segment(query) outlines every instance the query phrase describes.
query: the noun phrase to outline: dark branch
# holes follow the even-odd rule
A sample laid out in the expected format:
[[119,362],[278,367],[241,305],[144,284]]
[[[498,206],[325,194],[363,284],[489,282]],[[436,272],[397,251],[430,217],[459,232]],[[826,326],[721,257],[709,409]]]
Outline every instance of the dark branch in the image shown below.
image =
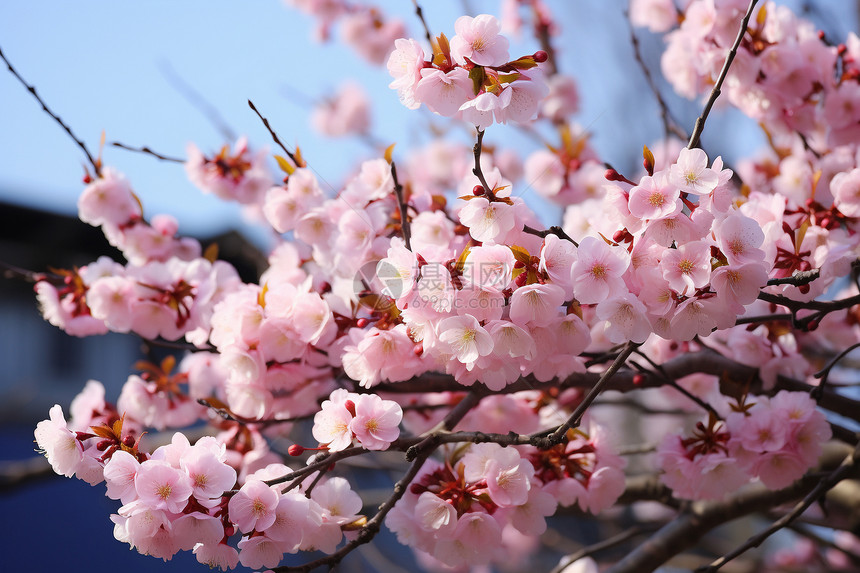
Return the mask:
[[550,573],[561,573],[570,565],[581,559],[585,558],[602,551],[612,548],[625,542],[634,537],[653,531],[655,527],[634,526],[622,532],[605,540],[583,548],[576,552],[564,557],[561,561]]
[[425,32],[425,36],[432,49],[433,41],[433,37],[424,16],[422,7],[417,0],[413,0],[413,4],[415,8],[415,12],[420,21]]
[[411,226],[408,218],[407,207],[404,195],[404,190],[402,185],[398,179],[395,162],[392,160],[390,164],[390,168],[393,180],[395,193],[398,204],[401,223],[401,231],[406,248],[411,251]]
[[674,135],[682,140],[687,140],[688,136],[684,130],[680,128],[671,116],[667,105],[654,79],[650,68],[645,63],[642,57],[639,40],[635,33],[632,23],[630,19],[628,10],[624,10],[624,16],[627,22],[630,38],[634,53],[635,59],[646,79],[649,87],[655,97],[660,109],[665,138],[668,139],[670,135]]
[[170,85],[175,89],[194,107],[199,111],[213,124],[223,137],[232,142],[237,139],[236,134],[221,115],[215,106],[211,103],[200,93],[196,90],[187,82],[166,62],[162,62],[159,67]]
[[38,94],[35,87],[27,83],[12,65],[0,49],[0,57],[6,64],[8,69],[13,75],[31,94],[41,106],[43,111],[45,112],[60,125],[83,152],[95,172],[96,176],[101,177],[100,162],[93,157],[83,141],[76,136],[68,125],[56,114],[50,109],[42,98]]
[[721,88],[737,52],[737,50],[747,30],[750,18],[754,8],[758,0],[751,0],[733,45],[728,54],[715,84],[710,94],[702,113],[696,120],[693,132],[686,147],[692,149],[699,146],[699,141],[705,126],[705,123],[712,108],[721,93]]
[[483,188],[485,193],[490,201],[494,196],[493,189],[491,189],[485,178],[480,164],[480,160],[482,152],[482,145],[484,134],[484,130],[478,128],[477,133],[477,139],[473,149],[474,159],[475,165],[472,171],[474,175],[478,178]]
[[141,153],[150,155],[160,160],[177,163],[186,163],[183,159],[162,155],[145,146],[138,148],[126,145],[120,142],[112,142],[111,145],[125,150]]
[[614,375],[624,364],[629,356],[638,346],[636,343],[628,342],[620,353],[609,367],[601,375],[597,382],[589,391],[565,423],[561,424],[548,438],[548,445],[558,444],[563,440],[568,430],[578,426],[586,410],[591,404],[606,387]]
[[[654,570],[675,555],[696,544],[700,538],[717,526],[749,514],[769,509],[807,495],[823,483],[818,475],[809,474],[784,489],[772,491],[760,486],[745,488],[722,501],[696,502],[691,505],[689,510],[663,527],[616,564],[608,569],[606,573],[646,573]],[[827,452],[822,466],[830,470],[845,458],[845,446]],[[838,472],[841,480],[852,471],[839,469],[832,476]],[[826,481],[830,482],[833,478],[828,477]]]
[[561,226],[552,226],[546,230],[539,230],[524,224],[523,232],[543,238],[549,235],[555,235],[562,239],[569,241],[575,246],[578,247],[578,243],[565,232]]
[[698,568],[696,573],[712,573],[717,571],[725,564],[752,548],[757,547],[773,534],[791,523],[815,502],[841,481],[856,472],[855,463],[860,453],[859,445],[843,462],[824,479],[819,482],[791,511],[775,522],[768,528],[751,538],[745,543],[729,553],[715,561],[711,565]]
[[767,285],[771,286],[787,284],[797,286],[811,283],[820,276],[820,269],[813,269],[808,271],[801,271],[795,272],[791,277],[774,278],[768,280]]
[[270,134],[274,142],[283,150],[296,166],[300,166],[296,156],[285,146],[270,125],[269,121],[260,113],[251,100],[248,100],[249,107],[254,111]]

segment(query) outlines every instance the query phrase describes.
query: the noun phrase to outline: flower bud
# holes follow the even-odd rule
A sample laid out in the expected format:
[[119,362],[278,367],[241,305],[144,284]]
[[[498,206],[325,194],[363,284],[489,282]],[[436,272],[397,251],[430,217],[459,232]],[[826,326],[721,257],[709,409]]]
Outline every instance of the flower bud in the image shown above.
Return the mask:
[[534,53],[533,57],[536,62],[541,63],[546,62],[548,59],[548,55],[546,51],[542,50],[539,50]]
[[305,450],[305,448],[297,444],[292,444],[288,449],[288,454],[293,457],[301,455]]

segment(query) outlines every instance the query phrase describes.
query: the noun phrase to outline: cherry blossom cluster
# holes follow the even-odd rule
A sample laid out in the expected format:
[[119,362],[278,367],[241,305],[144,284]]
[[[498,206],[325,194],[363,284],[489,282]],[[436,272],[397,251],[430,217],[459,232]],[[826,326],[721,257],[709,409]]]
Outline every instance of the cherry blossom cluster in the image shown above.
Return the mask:
[[[73,420],[67,423],[59,405],[51,409],[50,419],[39,423],[35,433],[37,442],[56,472],[69,477],[75,475],[93,485],[105,482],[108,497],[123,504],[112,517],[115,537],[141,553],[168,560],[179,551],[192,549],[199,562],[224,570],[232,569],[239,563],[253,569],[277,566],[284,554],[317,549],[333,551],[342,538],[341,526],[357,521],[362,502],[344,479],[335,477],[319,483],[313,473],[300,489],[289,491],[284,485],[269,485],[266,480],[276,480],[292,471],[281,463],[269,464],[241,479],[242,486],[237,489],[237,470],[229,463],[236,458],[223,436],[204,436],[192,445],[184,434],[175,432],[170,443],[156,448],[150,455],[140,450],[140,424],[130,417],[117,418],[115,409],[104,402],[104,387],[92,380],[72,404]],[[238,531],[244,534],[235,548],[228,541]]]
[[376,7],[343,0],[285,0],[285,3],[314,17],[317,21],[315,33],[318,40],[328,40],[331,34],[331,29],[335,24],[339,25],[340,37],[341,41],[369,62],[378,65],[383,64],[390,53],[395,39],[402,37],[406,34],[405,25],[401,19],[387,17]]
[[413,39],[398,39],[395,43],[396,49],[388,59],[387,68],[394,79],[389,87],[397,89],[401,102],[410,109],[417,109],[422,103],[439,115],[461,119],[483,129],[494,123],[527,122],[536,116],[541,100],[550,91],[538,66],[548,55],[542,51],[509,62],[508,40],[500,34],[500,24],[496,18],[485,13],[475,17],[461,16],[455,23],[456,35],[448,41],[444,34],[437,38],[431,60],[426,62],[423,48]]
[[356,439],[361,447],[370,450],[385,450],[399,435],[399,426],[402,419],[402,408],[396,401],[385,400],[374,394],[355,394],[341,388],[332,392],[328,400],[323,402],[320,411],[314,415],[313,436],[330,451],[340,451],[351,445]]
[[[370,525],[384,523],[431,568],[509,564],[532,551],[559,505],[598,515],[615,504],[628,485],[609,419],[584,411],[595,397],[580,389],[624,366],[633,405],[640,385],[658,386],[656,399],[709,418],[683,433],[676,422],[644,427],[642,434],[661,443],[651,461],[677,499],[720,499],[755,479],[771,490],[787,487],[816,465],[834,431],[810,394],[779,389],[786,377],[813,387],[821,356],[835,356],[860,340],[857,285],[845,280],[860,254],[860,150],[850,136],[858,122],[833,119],[833,105],[853,118],[857,39],[834,48],[794,15],[768,2],[752,21],[726,85],[732,103],[765,125],[771,149],[729,170],[721,157],[670,140],[643,150],[643,171],[628,177],[605,165],[573,118],[578,103],[576,84],[564,75],[542,76],[551,47],[511,61],[501,22],[491,15],[458,18],[452,39],[440,34],[426,49],[376,10],[336,0],[292,0],[292,4],[320,19],[322,36],[336,20],[348,42],[376,63],[386,62],[403,105],[428,109],[477,127],[475,147],[435,140],[395,159],[393,148],[360,164],[332,189],[297,152],[275,157],[283,179],[271,177],[266,151],[253,152],[245,138],[209,157],[189,144],[185,174],[202,190],[252,210],[275,238],[265,272],[248,284],[212,251],[178,235],[178,224],[166,215],[144,220],[142,203],[126,179],[110,167],[89,181],[78,203],[81,220],[101,228],[127,262],[103,258],[78,268],[36,275],[36,294],[46,320],[76,336],[132,332],[153,345],[188,348],[187,356],[137,364],[113,407],[98,382],[89,382],[66,419],[59,404],[35,430],[36,441],[57,473],[107,485],[107,496],[122,503],[114,516],[115,536],[143,553],[166,559],[184,549],[212,567],[270,569],[298,550],[336,553],[350,531],[373,534],[348,480],[332,475],[345,457],[405,451],[418,477],[401,484]],[[672,1],[642,0],[630,5],[634,23],[670,33],[663,70],[682,95],[696,96],[713,82],[747,1],[703,0],[684,2],[682,22]],[[559,139],[525,159],[483,140],[491,123],[546,121]],[[318,128],[331,136],[369,133],[366,106],[349,86],[316,112]],[[694,353],[719,357],[753,374],[737,400],[722,395],[730,381],[697,368],[674,381],[663,368]],[[521,196],[528,185],[565,208],[563,225],[546,229]],[[208,434],[194,442],[179,431],[150,453],[144,433],[200,425]],[[535,28],[554,34],[544,3],[534,0]],[[283,461],[319,449],[298,470]],[[517,2],[506,2],[506,21],[517,23]],[[580,560],[582,571],[597,571],[593,561]]]
[[210,157],[203,154],[195,144],[189,144],[187,148],[187,159],[185,166],[189,180],[205,193],[211,193],[224,200],[236,201],[241,204],[257,204],[274,182],[266,164],[267,152],[264,148],[256,152],[251,152],[246,138],[242,137],[235,144],[231,153],[230,146],[223,146],[217,154]]
[[[741,44],[724,88],[729,101],[747,115],[766,126],[773,136],[782,138],[796,132],[803,134],[813,148],[821,150],[857,140],[860,109],[856,104],[860,91],[860,69],[857,64],[860,53],[860,40],[852,31],[845,44],[834,45],[809,22],[797,17],[787,6],[779,6],[771,1],[760,6]],[[733,42],[737,33],[736,23],[746,10],[748,2],[744,0],[705,0],[687,1],[680,16],[671,0],[640,0],[632,3],[631,13],[634,23],[662,32],[678,27],[666,35],[667,46],[661,61],[662,71],[677,93],[691,99],[709,90],[719,71],[726,52]]]
[[125,176],[109,166],[94,180],[87,176],[88,185],[82,193],[78,201],[78,212],[80,220],[91,225],[101,227],[108,241],[119,250],[129,262],[139,264],[151,260],[165,261],[173,256],[187,261],[201,255],[201,248],[197,240],[177,236],[178,222],[173,216],[164,214],[154,215],[148,223],[143,217],[143,206]]
[[718,499],[756,478],[770,489],[781,489],[799,478],[819,460],[822,443],[831,437],[831,430],[823,414],[815,408],[815,402],[805,393],[782,391],[772,397],[754,396],[753,401],[735,406],[723,422],[711,417],[707,424],[699,422],[692,434],[687,437],[672,433],[667,435],[658,448],[658,460],[663,473],[660,479],[671,488],[676,497],[690,499]]
[[341,137],[349,135],[367,135],[371,124],[370,102],[366,93],[358,83],[348,82],[340,86],[338,90],[329,98],[322,101],[315,105],[310,121],[315,130],[324,135],[331,137]]
[[386,520],[387,527],[397,534],[399,541],[430,555],[448,567],[486,564],[499,558],[504,528],[512,528],[527,535],[540,535],[546,528],[545,517],[555,512],[556,499],[533,484],[534,468],[515,448],[488,443],[471,445],[466,451],[455,450],[442,462],[433,460],[426,462],[407,493],[389,514]]

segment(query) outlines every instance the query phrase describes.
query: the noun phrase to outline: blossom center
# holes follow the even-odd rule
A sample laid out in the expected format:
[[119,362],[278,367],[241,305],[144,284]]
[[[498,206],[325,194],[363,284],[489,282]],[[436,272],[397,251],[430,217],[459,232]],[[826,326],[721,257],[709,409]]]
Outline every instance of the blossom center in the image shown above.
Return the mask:
[[162,500],[166,500],[170,497],[172,489],[170,484],[164,484],[156,487],[156,492],[157,496],[161,498]]

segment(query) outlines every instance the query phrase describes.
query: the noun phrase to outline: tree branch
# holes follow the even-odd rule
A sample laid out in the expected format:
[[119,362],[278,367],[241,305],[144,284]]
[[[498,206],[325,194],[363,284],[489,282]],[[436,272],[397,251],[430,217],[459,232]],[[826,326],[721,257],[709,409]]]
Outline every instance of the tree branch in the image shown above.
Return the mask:
[[432,49],[433,43],[433,37],[424,16],[422,7],[417,0],[412,0],[415,10],[416,15],[419,19],[425,32],[425,36]]
[[42,107],[42,110],[58,123],[83,152],[93,169],[96,176],[101,177],[100,161],[96,160],[92,155],[83,141],[76,136],[68,125],[56,114],[50,109],[42,98],[38,94],[35,87],[27,83],[12,65],[0,49],[0,57],[5,63],[8,69],[19,82],[26,88]]
[[254,111],[270,134],[273,140],[287,155],[297,167],[302,167],[295,154],[288,150],[288,149],[282,142],[270,125],[269,121],[260,113],[251,100],[249,98],[248,103],[250,108]]
[[[771,491],[760,485],[746,488],[722,501],[696,502],[692,504],[690,510],[663,527],[619,562],[608,569],[605,573],[644,573],[653,571],[672,557],[692,546],[703,536],[715,527],[743,516],[771,508],[809,494],[822,483],[819,476],[809,474],[782,490]],[[836,451],[832,450],[825,455],[823,467],[834,467],[844,458],[846,448],[842,447]],[[839,479],[843,479],[855,470],[853,462],[847,470],[839,470]],[[854,460],[855,451],[849,457]]]
[[623,366],[629,356],[639,345],[629,341],[610,366],[603,372],[595,385],[591,388],[582,401],[575,409],[566,422],[562,424],[547,438],[548,442],[546,447],[556,444],[561,443],[569,429],[577,427],[580,423],[582,417],[589,406],[606,387],[608,383],[619,369]]
[[401,230],[406,248],[411,251],[411,226],[408,218],[407,205],[404,196],[404,190],[398,179],[395,162],[392,160],[390,163],[390,169],[393,180],[395,193],[398,204],[401,223]]
[[710,94],[702,113],[697,119],[688,143],[687,148],[692,149],[699,146],[699,141],[709,114],[714,104],[721,93],[721,87],[727,75],[731,65],[735,57],[739,46],[745,34],[754,8],[758,0],[751,0],[733,45],[728,54],[715,84]]
[[650,69],[645,63],[642,57],[639,40],[635,33],[632,23],[629,16],[629,6],[624,11],[624,17],[627,22],[629,34],[634,53],[635,60],[646,79],[649,87],[655,97],[660,109],[664,132],[664,136],[668,141],[669,135],[674,135],[682,140],[687,140],[688,136],[684,130],[680,128],[671,116],[666,103],[654,79]]
[[185,163],[185,160],[160,154],[145,146],[138,148],[126,145],[120,142],[111,142],[112,146],[126,150],[150,155],[160,160],[177,163]]
[[768,528],[751,538],[745,543],[724,556],[718,559],[708,566],[698,568],[695,573],[714,573],[727,563],[748,550],[758,546],[774,533],[790,524],[815,502],[824,495],[839,482],[855,473],[855,463],[860,453],[860,446],[857,446],[854,451],[843,460],[841,464],[824,479],[819,482],[791,511],[775,522]]

